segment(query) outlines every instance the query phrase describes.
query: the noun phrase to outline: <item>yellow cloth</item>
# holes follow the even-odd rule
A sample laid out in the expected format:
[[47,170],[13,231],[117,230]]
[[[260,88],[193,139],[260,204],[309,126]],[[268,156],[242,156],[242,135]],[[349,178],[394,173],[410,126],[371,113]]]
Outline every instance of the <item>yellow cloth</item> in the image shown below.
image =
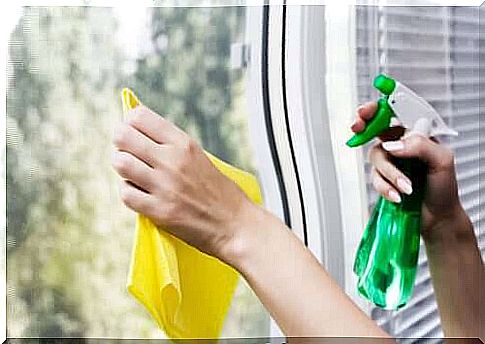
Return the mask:
[[[127,285],[128,290],[150,313],[160,328],[171,338],[218,338],[220,334],[239,276],[235,270],[217,259],[203,253],[166,232],[162,228],[158,228],[147,218],[138,213],[137,217],[135,238]],[[254,203],[261,204],[262,200],[260,189],[256,178],[252,175],[223,162],[210,154],[206,153],[216,167],[225,175],[236,183]],[[125,112],[141,104],[132,91],[125,88],[122,92],[123,109]]]

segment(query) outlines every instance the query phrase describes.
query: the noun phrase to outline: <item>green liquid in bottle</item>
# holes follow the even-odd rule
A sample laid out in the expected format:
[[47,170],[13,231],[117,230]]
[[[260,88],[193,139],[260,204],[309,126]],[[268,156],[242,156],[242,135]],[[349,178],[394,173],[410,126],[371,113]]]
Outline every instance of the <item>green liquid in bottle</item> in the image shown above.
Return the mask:
[[386,309],[397,309],[405,305],[412,294],[416,273],[420,242],[421,214],[421,208],[425,188],[426,172],[426,166],[417,159],[397,159],[393,162],[411,179],[414,188],[412,195],[402,195],[402,203],[394,203],[380,197],[372,213],[359,246],[354,264],[354,271],[358,277],[358,292],[364,297],[379,307]]

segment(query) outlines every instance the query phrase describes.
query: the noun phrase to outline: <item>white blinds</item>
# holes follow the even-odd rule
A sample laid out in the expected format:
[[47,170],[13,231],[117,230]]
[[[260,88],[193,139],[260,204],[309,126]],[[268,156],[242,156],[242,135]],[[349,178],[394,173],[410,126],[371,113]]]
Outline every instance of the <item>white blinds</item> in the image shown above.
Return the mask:
[[[480,109],[479,80],[479,8],[451,7],[391,7],[357,6],[357,61],[358,93],[359,103],[377,99],[378,93],[371,88],[373,78],[380,72],[384,72],[401,81],[425,97],[460,135],[447,141],[455,153],[461,200],[473,222],[478,236],[478,229],[483,222],[485,201],[479,199],[480,189],[479,179],[483,177],[484,171],[478,168],[485,161],[479,155],[479,149],[485,148],[479,134],[485,124],[483,106]],[[399,311],[390,312],[375,308],[372,312],[372,317],[386,330],[395,336],[403,338],[401,342],[420,342],[419,338],[443,337],[427,263],[424,247],[422,247],[419,260],[419,268],[413,297],[407,306]],[[369,181],[369,166],[366,167],[369,207],[373,206],[377,196]],[[479,243],[483,256],[485,248],[485,238],[483,234],[479,238]]]

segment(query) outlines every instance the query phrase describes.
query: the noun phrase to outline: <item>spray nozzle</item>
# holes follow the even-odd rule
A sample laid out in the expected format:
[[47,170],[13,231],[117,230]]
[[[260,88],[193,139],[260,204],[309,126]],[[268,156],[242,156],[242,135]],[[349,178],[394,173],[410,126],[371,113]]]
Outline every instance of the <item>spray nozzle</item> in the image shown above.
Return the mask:
[[407,129],[413,129],[418,122],[425,118],[430,126],[429,135],[431,136],[448,135],[455,136],[459,134],[447,126],[441,117],[431,105],[427,101],[399,82],[382,74],[375,78],[373,84],[383,95],[378,101],[378,108],[376,113],[372,119],[367,123],[364,131],[355,134],[346,144],[350,147],[356,147],[365,144],[381,134],[391,126],[391,119],[394,117],[398,118],[400,123]]
[[392,94],[396,86],[396,81],[382,74],[375,78],[373,83],[374,87],[378,90],[383,94],[388,96]]
[[379,99],[377,103],[378,107],[377,112],[371,120],[367,122],[365,130],[359,133],[356,133],[346,144],[350,147],[356,147],[364,144],[370,141],[377,136],[381,134],[390,127],[392,117],[395,115],[388,101],[389,96],[393,93],[396,87],[396,81],[382,74],[374,78],[373,86],[385,95]]

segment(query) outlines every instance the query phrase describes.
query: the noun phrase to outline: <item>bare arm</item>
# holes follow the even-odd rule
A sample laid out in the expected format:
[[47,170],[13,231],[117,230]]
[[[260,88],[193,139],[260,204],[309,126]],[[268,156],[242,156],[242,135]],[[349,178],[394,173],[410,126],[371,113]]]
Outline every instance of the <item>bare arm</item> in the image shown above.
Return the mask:
[[236,254],[238,258],[230,257],[229,260],[245,277],[286,335],[293,336],[358,336],[389,337],[386,333],[382,330],[353,303],[337,284],[326,272],[312,254],[292,232],[279,220],[262,209],[250,209],[251,214],[246,215],[246,230],[240,233],[246,237],[237,240],[236,248],[231,250],[232,254]]
[[471,223],[468,217],[460,207],[453,218],[437,225],[425,239],[426,248],[431,275],[440,313],[443,330],[448,337],[476,337],[485,338],[484,330],[485,312],[485,271]]

